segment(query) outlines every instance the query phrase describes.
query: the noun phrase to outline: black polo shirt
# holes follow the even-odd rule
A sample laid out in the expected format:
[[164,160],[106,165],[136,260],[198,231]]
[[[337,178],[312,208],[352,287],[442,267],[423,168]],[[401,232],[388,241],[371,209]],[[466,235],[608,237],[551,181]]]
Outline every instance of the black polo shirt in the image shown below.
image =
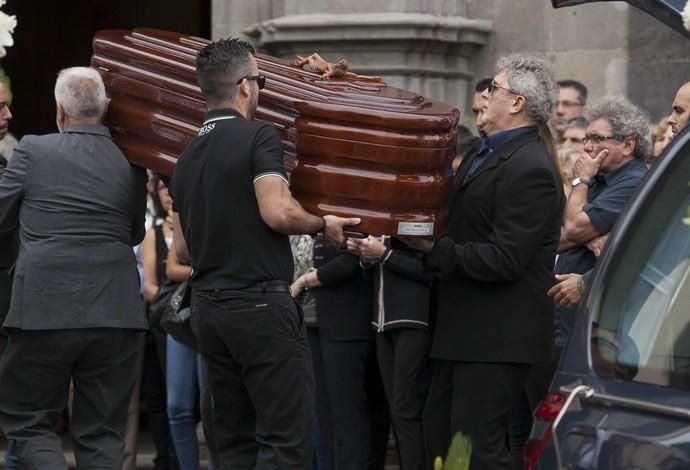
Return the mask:
[[272,176],[282,178],[287,184],[287,176],[283,165],[281,141],[277,131],[269,124],[248,120],[232,109],[209,111],[197,135],[180,156],[169,188],[174,210],[178,213],[192,261],[193,272],[191,284],[195,289],[239,289],[264,281],[277,280],[291,282],[293,273],[293,263],[288,236],[272,230],[261,218],[254,190],[254,182],[263,177]]

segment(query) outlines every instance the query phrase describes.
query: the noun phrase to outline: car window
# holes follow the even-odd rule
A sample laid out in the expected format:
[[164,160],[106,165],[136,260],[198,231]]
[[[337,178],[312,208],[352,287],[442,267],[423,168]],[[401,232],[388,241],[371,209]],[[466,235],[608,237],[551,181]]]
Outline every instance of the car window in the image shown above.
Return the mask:
[[634,228],[616,258],[606,282],[599,311],[595,313],[591,339],[592,365],[599,375],[690,390],[690,145],[686,145],[667,170],[633,223]]

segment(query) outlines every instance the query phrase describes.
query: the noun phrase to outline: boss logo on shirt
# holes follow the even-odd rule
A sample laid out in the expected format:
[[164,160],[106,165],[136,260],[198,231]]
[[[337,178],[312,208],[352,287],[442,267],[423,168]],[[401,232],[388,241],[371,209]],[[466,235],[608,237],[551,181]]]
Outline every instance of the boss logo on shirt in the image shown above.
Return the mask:
[[198,136],[202,136],[208,133],[213,130],[216,124],[214,123],[210,123],[199,128],[198,132]]

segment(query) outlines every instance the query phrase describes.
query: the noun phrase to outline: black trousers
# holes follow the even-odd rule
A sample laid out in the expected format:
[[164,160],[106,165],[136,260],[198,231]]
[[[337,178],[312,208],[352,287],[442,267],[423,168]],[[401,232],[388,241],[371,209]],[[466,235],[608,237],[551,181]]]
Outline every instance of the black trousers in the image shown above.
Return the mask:
[[141,385],[141,395],[146,406],[150,430],[156,453],[153,461],[155,470],[177,469],[177,459],[175,455],[170,433],[167,411],[167,396],[165,374],[165,337],[158,332],[154,333],[154,327],[157,331],[161,326],[151,324],[144,350]]
[[524,453],[533,422],[533,414],[537,406],[546,396],[557,366],[557,361],[553,360],[546,362],[538,362],[533,364],[527,376],[523,390],[512,412],[509,428],[509,447],[513,463],[512,466],[513,470],[524,470]]
[[194,291],[192,306],[192,325],[206,363],[213,415],[211,432],[217,455],[217,470],[308,469],[312,456],[312,436],[314,416],[314,383],[311,358],[301,312],[288,293],[240,294],[227,298],[221,298]]
[[[320,409],[319,419],[323,437],[325,455],[333,460],[327,463],[328,470],[372,470],[383,469],[385,465],[385,456],[390,427],[386,400],[375,356],[375,346],[372,340],[337,341],[320,334],[318,345],[323,367],[317,374],[323,377],[318,381],[325,386],[316,392],[321,396],[319,402],[328,402],[328,418],[321,418],[326,414]],[[325,428],[328,422],[332,423],[330,429]]]
[[484,363],[435,360],[433,366],[433,377],[423,417],[426,443],[431,457],[446,456],[452,437],[459,432],[469,436],[472,442],[471,470],[507,470],[511,468],[511,459],[506,443],[511,412],[519,398],[531,364],[503,363]]
[[422,413],[427,396],[431,377],[431,370],[428,356],[430,345],[428,330],[412,328],[397,328],[377,334],[376,343],[378,361],[389,405],[390,413],[397,444],[401,470],[424,470],[432,459],[426,457],[422,424]]
[[141,331],[109,328],[62,330],[9,330],[9,343],[0,361],[0,427],[8,438],[16,440],[20,464],[24,470],[67,469],[61,441],[55,429],[58,418],[67,404],[71,378],[74,385],[74,395],[70,430],[78,468],[120,470],[122,466],[127,411],[136,377],[132,372],[136,366]]

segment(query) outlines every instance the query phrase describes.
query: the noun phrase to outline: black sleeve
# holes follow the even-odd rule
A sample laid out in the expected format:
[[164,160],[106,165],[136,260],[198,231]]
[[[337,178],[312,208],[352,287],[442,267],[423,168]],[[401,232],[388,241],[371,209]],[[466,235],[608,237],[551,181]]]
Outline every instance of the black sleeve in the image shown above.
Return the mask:
[[288,178],[284,167],[281,140],[279,135],[275,128],[268,124],[264,124],[258,130],[255,136],[254,141],[252,159],[252,173],[254,182],[265,176],[278,176],[288,183]]
[[384,255],[383,264],[385,268],[398,274],[406,278],[425,284],[430,284],[434,276],[424,271],[423,257],[419,256],[415,256],[401,250],[394,249],[388,254]]
[[319,280],[323,286],[335,285],[348,280],[360,269],[359,260],[357,256],[350,253],[344,248],[338,248],[335,256],[317,269],[317,275]]

